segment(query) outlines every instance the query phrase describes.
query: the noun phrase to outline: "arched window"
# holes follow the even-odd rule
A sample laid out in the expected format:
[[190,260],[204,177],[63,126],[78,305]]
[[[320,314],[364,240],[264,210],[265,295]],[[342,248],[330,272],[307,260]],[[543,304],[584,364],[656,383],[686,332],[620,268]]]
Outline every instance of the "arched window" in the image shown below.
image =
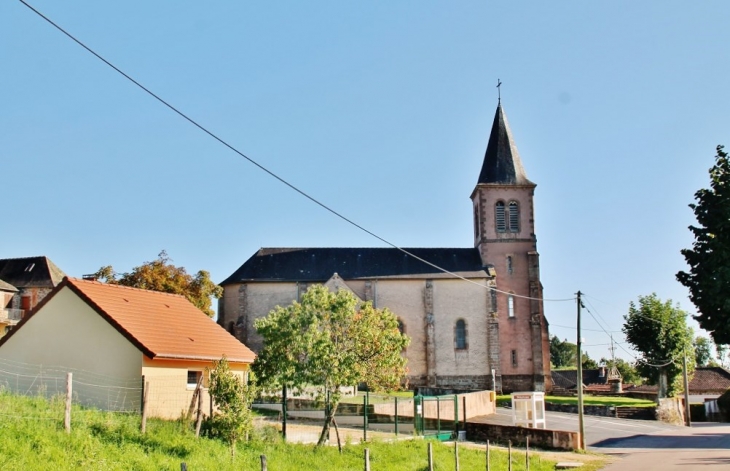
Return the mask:
[[467,349],[467,337],[466,324],[463,319],[456,320],[455,329],[455,349],[459,350],[463,350]]
[[401,319],[399,317],[397,320],[398,325],[398,329],[401,334],[405,334],[405,325]]
[[508,316],[509,318],[513,318],[515,317],[514,304],[514,297],[511,293],[507,298],[508,310]]
[[506,232],[505,207],[505,203],[499,200],[495,205],[495,212],[496,232]]
[[517,201],[511,201],[509,204],[509,232],[519,232],[519,209]]

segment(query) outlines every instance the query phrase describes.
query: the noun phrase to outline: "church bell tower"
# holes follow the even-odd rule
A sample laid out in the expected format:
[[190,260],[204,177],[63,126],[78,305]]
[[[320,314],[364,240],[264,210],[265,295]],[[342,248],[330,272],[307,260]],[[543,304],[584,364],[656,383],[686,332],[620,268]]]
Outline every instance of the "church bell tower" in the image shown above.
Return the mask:
[[536,184],[530,181],[527,177],[500,101],[497,107],[480,174],[472,195],[474,222],[474,244],[485,266],[493,266],[496,274],[496,287],[497,311],[491,315],[488,339],[492,367],[501,379],[501,387],[503,391],[530,390],[542,391],[551,389],[548,326],[544,315],[534,221],[533,195]]

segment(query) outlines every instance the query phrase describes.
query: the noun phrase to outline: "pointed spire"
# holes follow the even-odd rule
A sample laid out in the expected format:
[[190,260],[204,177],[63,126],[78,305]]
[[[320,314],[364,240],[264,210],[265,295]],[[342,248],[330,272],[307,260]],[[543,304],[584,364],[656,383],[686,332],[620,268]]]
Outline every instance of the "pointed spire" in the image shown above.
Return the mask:
[[500,101],[497,108],[482,167],[477,184],[503,184],[526,185],[534,185],[526,176],[522,163],[505,115],[502,109]]

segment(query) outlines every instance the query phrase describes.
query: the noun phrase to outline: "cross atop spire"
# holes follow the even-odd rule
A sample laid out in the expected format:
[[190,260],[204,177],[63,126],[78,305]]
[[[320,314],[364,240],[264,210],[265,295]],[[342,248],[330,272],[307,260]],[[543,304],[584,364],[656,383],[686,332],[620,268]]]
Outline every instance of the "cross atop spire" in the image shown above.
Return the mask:
[[498,78],[498,82],[496,86],[496,87],[498,90],[498,105],[501,104],[501,87],[502,83]]

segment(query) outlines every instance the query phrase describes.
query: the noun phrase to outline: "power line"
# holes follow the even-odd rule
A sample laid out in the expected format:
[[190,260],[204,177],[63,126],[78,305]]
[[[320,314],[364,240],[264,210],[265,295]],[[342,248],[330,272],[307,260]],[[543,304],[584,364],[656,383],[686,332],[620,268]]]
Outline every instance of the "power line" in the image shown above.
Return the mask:
[[115,71],[184,119],[217,141],[278,181],[325,210],[369,235],[415,259],[420,261],[446,274],[481,287],[501,293],[524,299],[558,302],[571,301],[575,298],[554,299],[537,298],[515,294],[478,283],[452,272],[413,254],[358,224],[307,193],[248,156],[208,129],[169,103],[124,72],[61,27],[46,16],[23,0],[18,0],[24,5],[73,41],[110,67]]

